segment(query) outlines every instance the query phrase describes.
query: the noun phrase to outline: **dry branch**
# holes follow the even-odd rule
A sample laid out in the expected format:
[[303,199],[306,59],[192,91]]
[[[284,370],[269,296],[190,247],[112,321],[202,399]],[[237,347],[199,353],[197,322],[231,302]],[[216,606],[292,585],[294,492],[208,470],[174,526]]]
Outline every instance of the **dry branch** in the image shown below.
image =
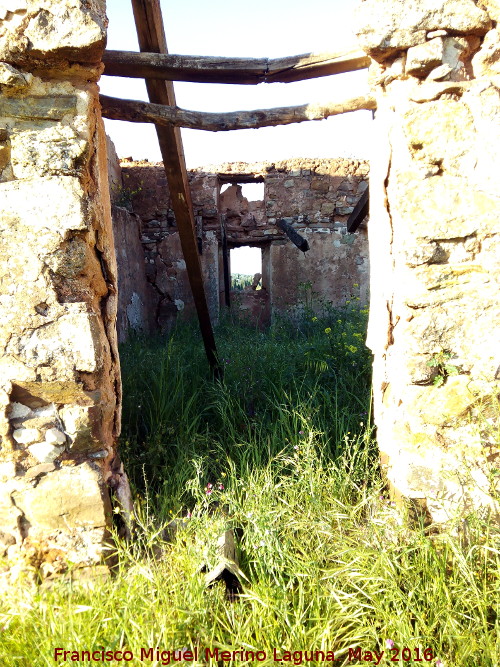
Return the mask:
[[363,52],[359,50],[337,53],[305,54],[275,59],[229,58],[206,56],[192,56],[168,54],[142,53],[108,50],[104,55],[105,75],[137,78],[164,79],[172,81],[180,81],[255,85],[260,83],[291,82],[320,77],[367,68],[371,59]]
[[283,125],[313,120],[321,120],[334,115],[360,110],[372,110],[376,108],[375,98],[368,96],[361,96],[341,101],[322,104],[314,104],[247,111],[239,111],[223,113],[213,113],[185,110],[175,106],[167,106],[131,100],[124,100],[101,95],[102,114],[105,118],[135,122],[144,122],[153,123],[160,126],[181,127],[215,132],[242,129],[252,129],[269,126]]

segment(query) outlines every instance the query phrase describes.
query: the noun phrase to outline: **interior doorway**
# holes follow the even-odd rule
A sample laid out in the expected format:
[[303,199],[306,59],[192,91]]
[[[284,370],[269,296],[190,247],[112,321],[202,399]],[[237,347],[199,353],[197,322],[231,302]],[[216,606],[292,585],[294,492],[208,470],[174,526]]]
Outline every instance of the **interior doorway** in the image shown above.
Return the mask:
[[232,290],[241,291],[252,288],[254,277],[260,274],[253,287],[254,292],[257,286],[262,287],[261,278],[263,271],[262,251],[261,247],[263,239],[255,237],[261,234],[258,230],[267,224],[264,197],[265,189],[263,176],[252,174],[225,174],[219,176],[217,206],[220,224],[220,258],[219,283],[220,305],[231,309],[232,301]]
[[229,259],[231,282],[231,290],[242,290],[248,287],[252,286],[257,290],[262,289],[262,247],[241,246],[230,249],[229,254]]

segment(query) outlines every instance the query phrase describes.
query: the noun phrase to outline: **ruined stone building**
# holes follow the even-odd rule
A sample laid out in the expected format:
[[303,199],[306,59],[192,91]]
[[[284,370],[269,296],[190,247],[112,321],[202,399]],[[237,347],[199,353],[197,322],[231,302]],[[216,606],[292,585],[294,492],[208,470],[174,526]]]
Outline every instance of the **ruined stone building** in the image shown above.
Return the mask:
[[[262,254],[262,289],[232,294],[232,308],[250,323],[269,325],[272,313],[292,312],[303,295],[305,284],[314,294],[317,309],[328,303],[340,306],[351,298],[359,298],[362,304],[367,305],[369,272],[366,222],[353,235],[347,232],[346,221],[367,186],[368,164],[350,160],[294,160],[274,164],[227,164],[190,172],[190,184],[208,303],[212,320],[217,321],[226,304],[223,258],[224,241],[228,248],[251,246],[259,248]],[[119,272],[118,332],[120,340],[124,340],[129,329],[150,332],[169,329],[179,313],[193,316],[195,312],[166,179],[162,165],[125,161],[120,165],[114,160],[112,191],[115,202],[113,217]],[[308,240],[309,250],[303,254],[276,224],[283,218]],[[262,201],[248,201],[241,192],[243,183],[263,183]]]
[[[121,336],[129,329],[166,330],[181,310],[190,311],[191,303],[168,189],[159,165],[126,162],[114,173],[116,202],[113,237],[106,145],[98,87],[106,38],[105,0],[5,0],[0,7],[0,342],[0,553],[15,571],[17,561],[55,553],[81,567],[100,563],[110,524],[112,502],[129,508],[127,479],[115,445],[120,431],[120,381],[117,345],[117,303]],[[374,411],[382,462],[394,497],[408,499],[437,524],[462,516],[473,509],[498,515],[498,405],[500,362],[498,231],[500,191],[500,49],[498,0],[363,0],[356,15],[359,44],[370,59],[371,97],[364,107],[341,103],[337,111],[376,107],[370,168],[369,277],[370,319],[367,343],[374,355]],[[368,258],[363,227],[354,235],[346,234],[346,217],[367,184],[367,164],[341,160],[308,160],[256,165],[223,165],[188,175],[209,311],[215,321],[225,302],[223,246],[256,245],[262,249],[264,301],[257,306],[239,303],[259,320],[295,303],[297,284],[311,281],[326,299],[340,304],[354,288],[363,302],[368,300]],[[310,243],[305,255],[286,238],[278,220],[285,220]],[[245,200],[239,185],[251,181],[265,184],[260,205]],[[123,270],[122,290],[117,279],[116,255]]]

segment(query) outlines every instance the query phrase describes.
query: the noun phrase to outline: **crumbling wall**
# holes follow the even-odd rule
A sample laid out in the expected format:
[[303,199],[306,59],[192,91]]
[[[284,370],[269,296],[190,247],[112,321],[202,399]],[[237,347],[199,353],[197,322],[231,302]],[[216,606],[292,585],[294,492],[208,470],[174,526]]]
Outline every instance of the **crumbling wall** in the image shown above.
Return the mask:
[[270,174],[266,180],[266,204],[269,225],[275,225],[277,218],[284,218],[309,242],[309,250],[304,254],[282,237],[270,246],[270,270],[271,300],[274,312],[283,312],[293,309],[302,309],[307,306],[318,312],[324,303],[331,303],[337,306],[342,305],[351,300],[358,300],[362,306],[368,303],[369,264],[366,223],[354,235],[347,232],[346,221],[367,186],[368,166],[366,162],[343,159],[303,161],[295,168]]
[[[310,293],[317,295],[313,304],[319,308],[321,301],[339,305],[353,297],[367,304],[369,267],[365,224],[354,234],[347,234],[346,221],[367,185],[368,164],[354,160],[295,159],[276,163],[233,163],[206,167],[188,172],[207,294],[212,319],[216,320],[223,302],[223,268],[220,254],[222,221],[229,248],[245,245],[259,246],[267,250],[264,288],[269,291],[272,313],[282,312],[297,304],[304,284],[310,284]],[[145,272],[155,292],[155,318],[159,328],[169,328],[179,312],[193,314],[193,306],[166,179],[161,165],[126,160],[122,162],[121,202],[141,218],[141,239],[144,249]],[[292,244],[277,225],[278,219],[284,219],[308,240],[310,249],[305,255]],[[264,201],[250,203],[242,194],[238,177],[247,182],[259,181],[264,183]],[[241,307],[257,314],[254,318],[260,319],[262,295],[255,296]],[[219,195],[220,185],[232,182],[229,188]]]
[[128,332],[132,331],[137,334],[147,334],[155,330],[155,323],[153,305],[155,296],[151,284],[147,281],[144,266],[144,255],[140,237],[140,219],[134,214],[129,212],[126,208],[113,206],[112,211],[114,241],[116,249],[118,296],[118,314],[117,325],[118,341],[121,343],[126,341]]
[[154,294],[151,284],[147,281],[144,266],[144,258],[141,241],[141,222],[137,215],[130,212],[124,193],[120,163],[113,142],[106,135],[108,180],[111,208],[114,243],[116,251],[118,297],[117,312],[117,328],[118,342],[122,343],[126,341],[130,332],[137,334],[149,334],[155,329],[153,302]]
[[46,575],[65,566],[68,561],[81,566],[100,562],[110,523],[110,486],[123,496],[128,486],[115,451],[115,440],[120,428],[120,381],[115,329],[116,307],[116,271],[107,180],[105,136],[100,115],[97,84],[106,26],[104,2],[87,3],[82,0],[46,0],[42,3],[6,0],[0,12],[0,231],[2,237],[0,315],[0,553],[11,564],[28,559]]
[[360,3],[357,19],[360,45],[372,56],[371,83],[377,102],[370,184],[371,307],[368,343],[375,355],[374,374],[375,417],[382,459],[395,494],[409,498],[433,520],[440,523],[477,507],[499,508],[492,498],[498,498],[498,414],[500,330],[499,276],[500,126],[500,38],[496,27],[500,14],[498,2],[462,0],[415,0],[410,4],[395,0],[366,0]]
[[244,230],[257,232],[267,228],[267,221],[264,198],[260,201],[249,201],[243,194],[242,189],[242,185],[235,183],[229,185],[225,190],[221,192],[219,200],[219,206],[220,214],[224,217],[226,230],[229,235],[236,234],[238,239],[246,231]]

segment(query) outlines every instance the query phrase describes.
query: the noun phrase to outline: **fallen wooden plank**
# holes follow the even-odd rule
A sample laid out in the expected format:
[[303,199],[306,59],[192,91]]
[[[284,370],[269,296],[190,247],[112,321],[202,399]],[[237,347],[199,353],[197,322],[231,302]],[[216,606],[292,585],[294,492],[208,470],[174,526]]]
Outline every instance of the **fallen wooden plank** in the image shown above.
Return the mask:
[[[193,211],[180,130],[172,124],[163,124],[152,120],[155,124],[164,165],[183,254],[208,360],[216,378],[221,373],[217,355],[215,340],[210,319],[196,237]],[[132,0],[133,12],[141,51],[168,54],[159,0]],[[175,106],[175,95],[172,82],[150,79],[145,79],[149,98],[154,106]]]
[[223,534],[219,536],[216,547],[217,553],[217,562],[213,568],[207,572],[208,567],[201,568],[205,573],[205,584],[208,588],[213,585],[218,581],[223,581],[226,586],[226,593],[230,599],[234,599],[237,594],[241,592],[242,588],[242,581],[249,581],[241,570],[238,563],[233,529],[227,529]]
[[[200,568],[200,572],[205,573],[205,586],[208,588],[221,581],[225,584],[227,597],[232,600],[242,591],[242,582],[249,582],[247,577],[240,568],[235,542],[235,531],[231,528],[226,528],[218,537],[215,546],[211,567],[205,562]],[[161,532],[161,537],[165,542],[173,543],[179,534],[188,528],[189,522],[188,518],[172,519]],[[160,547],[154,548],[155,556],[159,559],[164,556],[164,550]]]
[[247,111],[239,111],[223,113],[213,113],[185,110],[172,105],[165,106],[132,100],[126,100],[100,95],[103,116],[112,119],[133,122],[146,122],[169,128],[180,127],[217,132],[242,129],[253,129],[262,127],[283,125],[313,120],[322,120],[331,116],[361,110],[372,110],[376,108],[375,98],[367,95],[351,98],[338,102],[328,102],[324,104],[314,104]]
[[255,85],[260,83],[293,82],[315,78],[367,68],[371,59],[361,50],[352,50],[347,52],[315,54],[310,53],[275,59],[236,58],[149,53],[140,53],[124,51],[108,50],[104,54],[105,75],[135,78],[165,79],[172,81],[181,81],[209,83]]

